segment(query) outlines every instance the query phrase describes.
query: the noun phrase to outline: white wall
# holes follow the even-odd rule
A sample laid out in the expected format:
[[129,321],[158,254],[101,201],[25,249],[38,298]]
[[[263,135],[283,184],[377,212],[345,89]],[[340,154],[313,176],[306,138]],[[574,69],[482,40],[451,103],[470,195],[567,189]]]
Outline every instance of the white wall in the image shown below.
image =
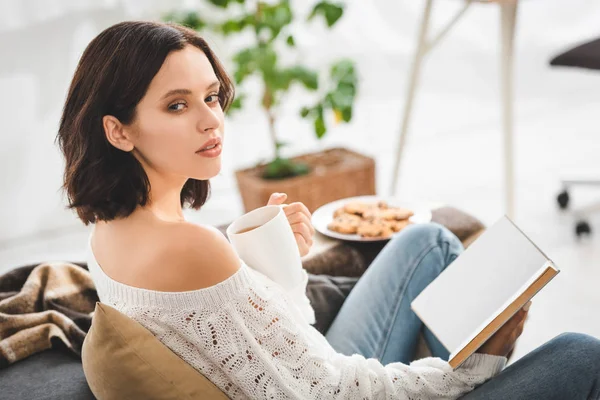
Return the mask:
[[[71,212],[64,210],[65,202],[59,191],[62,177],[62,160],[54,141],[63,100],[78,58],[86,44],[105,27],[121,20],[135,18],[155,18],[161,11],[186,2],[160,1],[2,0],[0,7],[0,249],[21,241],[34,241],[42,234],[53,236],[82,228]],[[331,133],[321,145],[327,146],[342,143],[369,153],[373,143],[389,143],[389,153],[376,153],[382,167],[378,173],[389,175],[394,137],[397,132],[407,75],[423,0],[376,0],[369,2],[349,0],[347,14],[333,33],[321,28],[305,29],[298,34],[302,61],[321,68],[332,58],[347,55],[358,60],[362,81],[354,122]],[[498,66],[499,20],[497,6],[484,4],[475,6],[428,61],[413,125],[420,135],[434,135],[441,126],[456,130],[477,128],[478,123],[498,117]],[[567,81],[547,69],[547,62],[552,55],[576,42],[600,35],[600,3],[594,0],[527,0],[520,3],[517,38],[517,107],[525,98],[529,107],[546,107],[548,98],[566,98],[584,103],[598,97],[600,81],[580,72]],[[254,107],[229,122],[228,141],[234,145],[226,157],[223,175],[215,181],[215,193],[231,191],[235,187],[230,173],[237,167],[248,165],[271,154],[261,112]],[[297,117],[297,106],[310,98],[299,92],[283,109],[279,126],[283,137],[295,145],[287,151],[294,153],[319,146],[308,126]],[[460,1],[441,0],[435,11],[435,27],[460,6]],[[211,206],[227,217],[240,211],[239,202],[234,199]],[[214,38],[218,53],[226,59],[231,49]],[[468,115],[468,108],[474,101],[480,104],[478,115]],[[305,2],[296,1],[301,12],[306,12]],[[209,206],[202,215],[212,222]],[[381,189],[389,184],[381,180]]]

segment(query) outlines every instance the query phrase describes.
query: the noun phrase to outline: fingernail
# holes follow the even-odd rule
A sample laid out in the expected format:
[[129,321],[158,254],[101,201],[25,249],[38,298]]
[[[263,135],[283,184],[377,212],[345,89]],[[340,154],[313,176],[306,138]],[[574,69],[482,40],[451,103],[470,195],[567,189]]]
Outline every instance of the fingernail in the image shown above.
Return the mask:
[[528,311],[531,305],[531,302],[528,302],[523,308],[524,311]]

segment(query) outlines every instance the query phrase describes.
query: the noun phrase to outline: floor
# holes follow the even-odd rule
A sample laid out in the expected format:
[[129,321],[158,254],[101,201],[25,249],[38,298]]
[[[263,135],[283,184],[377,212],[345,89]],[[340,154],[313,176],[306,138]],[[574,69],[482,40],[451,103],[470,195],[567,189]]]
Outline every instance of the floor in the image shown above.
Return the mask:
[[[516,158],[516,222],[555,262],[563,272],[534,299],[528,323],[515,351],[514,361],[560,332],[577,331],[600,337],[600,319],[596,316],[600,303],[600,233],[579,241],[574,234],[575,216],[570,212],[558,212],[555,199],[560,187],[560,177],[576,169],[600,177],[600,128],[597,117],[600,106],[600,74],[547,69],[547,52],[519,57],[515,106]],[[466,53],[460,62],[442,52],[432,57],[424,72],[400,179],[399,198],[408,201],[444,202],[468,211],[489,225],[503,214],[502,160],[496,58],[470,60]],[[378,193],[387,195],[390,183],[393,148],[401,114],[402,96],[399,90],[381,90],[384,86],[403,88],[406,70],[399,72],[390,62],[381,65],[380,73],[366,76],[352,126],[340,126],[320,143],[313,139],[308,126],[297,121],[295,103],[303,102],[302,95],[291,96],[294,100],[283,111],[278,126],[287,128],[282,133],[283,139],[291,139],[294,145],[289,154],[341,144],[376,157]],[[242,208],[233,177],[233,169],[256,162],[256,153],[268,156],[269,146],[262,119],[253,112],[246,112],[228,122],[223,171],[213,182],[213,197],[202,211],[187,213],[190,220],[210,224],[224,223],[241,214]],[[0,273],[18,265],[50,259],[82,260],[90,228],[74,225],[43,233],[27,241],[3,241],[0,247]],[[572,190],[572,206],[578,208],[600,201],[600,188],[590,187]],[[600,215],[588,217],[592,227],[600,232]],[[409,60],[403,58],[399,63],[407,66]]]

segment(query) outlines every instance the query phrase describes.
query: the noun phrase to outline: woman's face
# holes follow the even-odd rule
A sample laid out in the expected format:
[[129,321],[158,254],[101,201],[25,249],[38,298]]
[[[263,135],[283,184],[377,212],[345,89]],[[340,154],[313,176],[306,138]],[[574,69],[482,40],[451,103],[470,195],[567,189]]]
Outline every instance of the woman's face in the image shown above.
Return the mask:
[[133,123],[127,129],[131,130],[130,138],[134,145],[133,153],[145,168],[150,168],[162,175],[207,180],[217,175],[221,168],[221,144],[209,151],[199,151],[212,139],[222,140],[224,132],[224,114],[218,100],[219,82],[210,62],[203,51],[189,44],[184,49],[170,53],[149,86],[147,92],[138,105]]

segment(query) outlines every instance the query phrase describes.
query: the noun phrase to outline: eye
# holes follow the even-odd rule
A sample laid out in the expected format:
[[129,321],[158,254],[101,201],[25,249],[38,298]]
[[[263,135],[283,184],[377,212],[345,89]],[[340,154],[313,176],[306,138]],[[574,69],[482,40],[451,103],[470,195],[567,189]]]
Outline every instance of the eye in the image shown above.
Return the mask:
[[215,103],[219,101],[218,94],[219,93],[214,93],[216,94],[212,94],[205,99],[206,102],[210,104]]
[[177,102],[168,106],[168,109],[171,111],[182,111],[186,106],[185,102]]

